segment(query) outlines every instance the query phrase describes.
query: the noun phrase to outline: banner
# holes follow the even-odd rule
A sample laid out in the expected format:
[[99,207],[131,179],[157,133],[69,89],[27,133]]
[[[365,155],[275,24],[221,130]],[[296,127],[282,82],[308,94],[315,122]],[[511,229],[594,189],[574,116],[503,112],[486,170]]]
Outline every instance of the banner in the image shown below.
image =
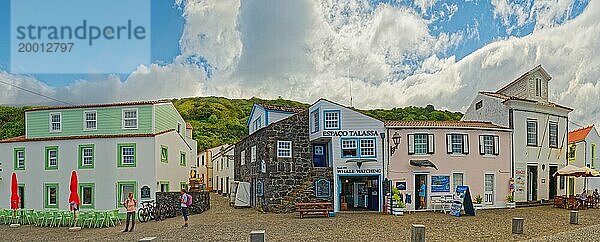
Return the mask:
[[461,209],[464,207],[465,214],[468,215],[475,216],[475,211],[473,205],[472,200],[468,186],[457,186],[456,191],[453,197],[453,202],[450,209],[450,215],[459,217],[461,214]]

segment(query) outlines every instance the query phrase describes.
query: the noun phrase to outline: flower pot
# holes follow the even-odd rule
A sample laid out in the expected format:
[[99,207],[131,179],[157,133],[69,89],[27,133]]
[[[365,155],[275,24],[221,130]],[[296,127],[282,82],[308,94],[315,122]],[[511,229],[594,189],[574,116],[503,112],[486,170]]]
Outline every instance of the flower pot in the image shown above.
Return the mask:
[[475,210],[479,210],[483,209],[483,204],[479,203],[475,203],[474,206],[474,208]]
[[406,208],[394,207],[392,210],[393,215],[400,216],[402,216],[405,209]]
[[507,208],[513,209],[516,208],[516,203],[514,202],[507,202],[506,204]]

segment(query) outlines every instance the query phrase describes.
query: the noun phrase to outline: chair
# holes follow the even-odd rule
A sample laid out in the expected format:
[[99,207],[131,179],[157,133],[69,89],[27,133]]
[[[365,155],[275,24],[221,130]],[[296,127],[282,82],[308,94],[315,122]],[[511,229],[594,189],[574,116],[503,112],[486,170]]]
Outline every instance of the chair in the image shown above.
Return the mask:
[[577,201],[574,196],[570,195],[567,200],[567,208],[570,209],[576,209],[577,207]]
[[107,220],[107,213],[104,211],[96,211],[95,214],[95,226],[93,226],[97,228],[100,227],[104,227],[105,224]]
[[563,205],[563,198],[560,196],[555,196],[554,199],[554,205],[552,205],[556,208],[562,207]]
[[116,224],[121,225],[121,220],[119,216],[119,210],[117,209],[113,209],[109,214],[109,218],[110,220],[113,224],[113,226],[116,226]]
[[20,223],[21,221],[21,214],[19,210],[12,210],[9,212],[11,217],[11,222],[9,223]]
[[6,209],[0,209],[0,223],[5,224],[6,224],[7,219],[8,217],[6,211]]

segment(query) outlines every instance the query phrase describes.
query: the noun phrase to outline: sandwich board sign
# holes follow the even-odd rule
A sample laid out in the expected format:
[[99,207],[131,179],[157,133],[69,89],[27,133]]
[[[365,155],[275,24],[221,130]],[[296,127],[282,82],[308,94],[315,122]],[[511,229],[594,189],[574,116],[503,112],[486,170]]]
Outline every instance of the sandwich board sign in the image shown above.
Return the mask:
[[453,196],[453,202],[450,208],[450,215],[459,217],[461,214],[461,209],[465,208],[464,209],[465,213],[467,215],[475,216],[475,211],[473,205],[472,200],[468,186],[457,186],[455,194]]

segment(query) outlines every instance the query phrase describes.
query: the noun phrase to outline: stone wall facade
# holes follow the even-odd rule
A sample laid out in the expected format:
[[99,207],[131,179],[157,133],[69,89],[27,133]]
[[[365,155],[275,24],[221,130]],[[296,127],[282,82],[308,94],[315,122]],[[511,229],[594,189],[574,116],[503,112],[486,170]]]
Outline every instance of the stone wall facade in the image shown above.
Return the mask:
[[[269,125],[259,130],[237,143],[235,147],[235,154],[234,167],[236,181],[250,182],[251,186],[251,206],[265,212],[292,212],[295,201],[307,201],[311,199],[308,189],[314,182],[314,178],[317,173],[322,177],[327,177],[331,182],[332,168],[322,168],[317,172],[313,166],[311,153],[312,151],[309,139],[309,125],[308,112],[304,111]],[[292,141],[292,153],[290,158],[277,157],[277,141]],[[256,154],[252,154],[252,147],[256,148]],[[242,164],[242,151],[244,155],[244,164]],[[323,173],[322,169],[329,170]]]
[[[192,196],[192,204],[188,210],[190,214],[198,214],[204,212],[210,208],[210,196],[208,191],[200,191],[196,192],[192,191],[188,193]],[[181,216],[181,210],[180,212],[181,204],[179,199],[182,193],[178,192],[156,192],[156,199],[157,205],[167,204],[175,209],[177,216]]]

